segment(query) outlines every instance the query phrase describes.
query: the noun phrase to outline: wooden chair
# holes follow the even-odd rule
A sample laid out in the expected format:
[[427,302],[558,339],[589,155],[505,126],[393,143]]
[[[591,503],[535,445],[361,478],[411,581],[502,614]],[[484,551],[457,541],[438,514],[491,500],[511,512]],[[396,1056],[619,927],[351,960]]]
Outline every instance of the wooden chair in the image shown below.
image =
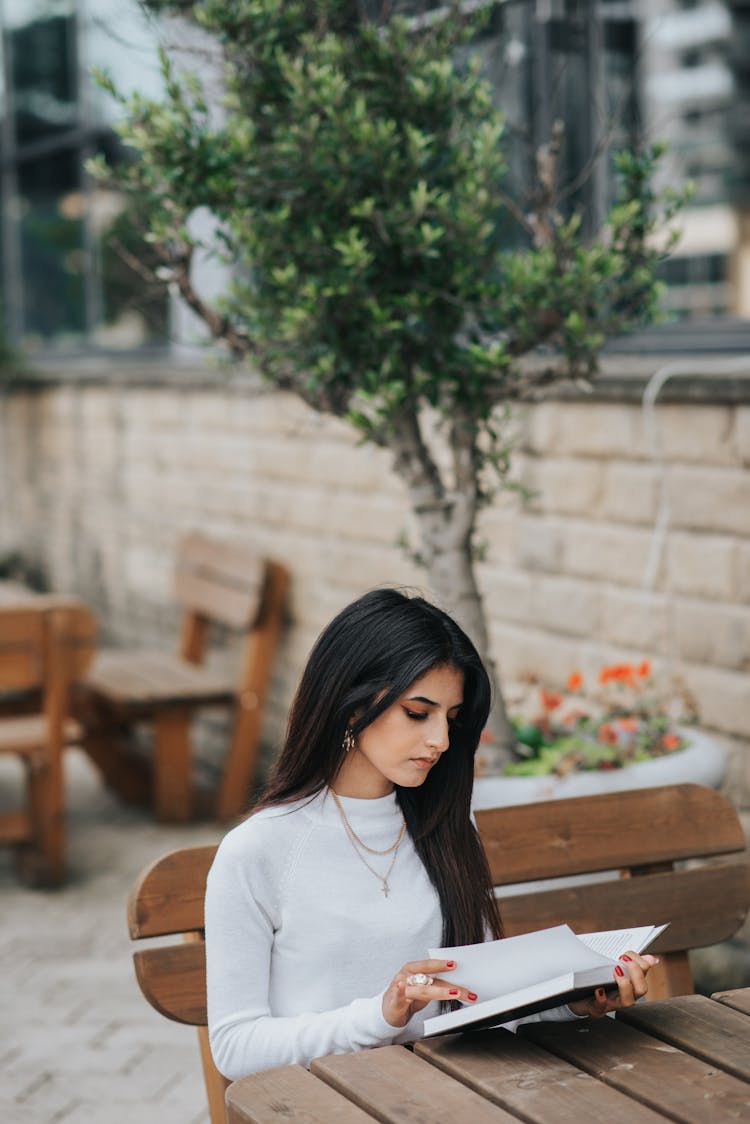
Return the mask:
[[[602,795],[476,812],[479,829],[495,882],[501,887],[524,881],[616,870],[622,875],[610,881],[523,893],[502,900],[501,913],[507,936],[566,922],[579,932],[672,921],[656,945],[663,962],[651,975],[650,998],[693,992],[686,951],[730,938],[741,925],[750,904],[750,866],[746,860],[715,865],[719,856],[742,856],[746,844],[736,810],[715,791],[694,784]],[[142,873],[131,891],[128,907],[129,934],[135,939],[181,935],[186,943],[147,948],[134,954],[136,976],[145,997],[163,1016],[197,1027],[212,1124],[224,1124],[224,1095],[228,1083],[214,1066],[207,1040],[203,906],[206,878],[217,848],[204,846],[177,850],[157,860]],[[678,869],[673,865],[687,859],[704,860],[689,869]]]
[[[223,821],[238,816],[246,809],[255,768],[264,705],[268,689],[272,663],[281,628],[288,584],[286,569],[244,548],[192,534],[179,545],[174,592],[184,611],[178,654],[137,651],[102,652],[85,681],[76,709],[84,728],[84,747],[113,789],[126,799],[154,803],[158,819],[164,822],[185,821],[205,811]],[[192,781],[190,729],[196,710],[217,704],[233,711],[231,740],[217,789],[208,808],[202,807]],[[235,680],[205,667],[209,626],[215,623],[245,635],[240,671]],[[146,722],[153,730],[153,755],[150,761],[133,753],[131,740],[135,725]]]
[[55,608],[25,607],[0,606],[0,692],[33,692],[39,703],[32,711],[0,717],[0,753],[17,755],[25,769],[26,803],[20,810],[0,815],[0,842],[18,847],[19,872],[25,880],[35,885],[55,886],[63,880],[65,821],[63,759],[65,744],[76,738],[78,730],[70,717],[70,685],[85,672],[93,657],[96,631],[96,621],[84,606],[73,601],[66,605],[58,600]]

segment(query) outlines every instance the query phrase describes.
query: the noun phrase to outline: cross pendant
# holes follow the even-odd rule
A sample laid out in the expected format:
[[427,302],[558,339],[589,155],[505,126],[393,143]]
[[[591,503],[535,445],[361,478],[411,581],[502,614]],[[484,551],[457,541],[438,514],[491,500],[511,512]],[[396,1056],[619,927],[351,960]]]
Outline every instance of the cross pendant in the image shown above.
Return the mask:
[[389,894],[389,891],[388,886],[386,881],[384,881],[383,884],[382,891],[385,897],[387,898]]

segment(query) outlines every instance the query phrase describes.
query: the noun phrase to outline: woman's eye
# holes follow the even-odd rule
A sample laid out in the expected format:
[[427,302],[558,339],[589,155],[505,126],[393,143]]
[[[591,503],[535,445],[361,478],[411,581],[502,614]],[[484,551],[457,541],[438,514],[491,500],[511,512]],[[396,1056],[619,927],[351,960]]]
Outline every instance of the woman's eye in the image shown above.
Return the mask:
[[415,721],[424,721],[428,717],[427,713],[423,712],[415,712],[405,708],[405,712],[407,716],[411,719]]

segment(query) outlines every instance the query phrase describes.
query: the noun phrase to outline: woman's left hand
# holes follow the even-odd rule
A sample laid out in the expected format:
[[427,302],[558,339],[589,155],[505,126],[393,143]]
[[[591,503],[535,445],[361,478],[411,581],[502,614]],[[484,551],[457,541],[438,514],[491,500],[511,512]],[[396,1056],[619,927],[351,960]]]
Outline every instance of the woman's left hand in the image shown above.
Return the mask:
[[617,985],[617,990],[600,987],[593,994],[591,998],[574,1001],[569,1004],[570,1010],[577,1015],[599,1018],[612,1011],[631,1006],[648,991],[647,974],[651,967],[658,963],[658,958],[649,954],[639,955],[632,951],[628,951],[619,958],[620,962],[614,969],[614,978]]

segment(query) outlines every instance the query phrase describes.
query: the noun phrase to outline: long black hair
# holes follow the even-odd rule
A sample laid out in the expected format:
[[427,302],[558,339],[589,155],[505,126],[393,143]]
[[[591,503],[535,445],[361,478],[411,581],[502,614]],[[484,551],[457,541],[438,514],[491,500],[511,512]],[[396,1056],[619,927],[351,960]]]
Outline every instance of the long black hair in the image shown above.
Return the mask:
[[458,718],[451,723],[449,748],[440,757],[419,788],[396,787],[396,795],[417,852],[439,896],[443,920],[443,944],[452,945],[479,942],[489,933],[500,936],[500,927],[485,855],[470,815],[475,752],[491,706],[491,689],[488,674],[471,640],[449,615],[420,596],[411,596],[397,589],[372,590],[343,609],[323,631],[313,648],[292,705],[285,743],[257,809],[314,795],[333,782],[345,758],[344,735],[349,724],[355,737],[400,697],[410,685],[436,667],[451,666],[464,674],[464,694]]

